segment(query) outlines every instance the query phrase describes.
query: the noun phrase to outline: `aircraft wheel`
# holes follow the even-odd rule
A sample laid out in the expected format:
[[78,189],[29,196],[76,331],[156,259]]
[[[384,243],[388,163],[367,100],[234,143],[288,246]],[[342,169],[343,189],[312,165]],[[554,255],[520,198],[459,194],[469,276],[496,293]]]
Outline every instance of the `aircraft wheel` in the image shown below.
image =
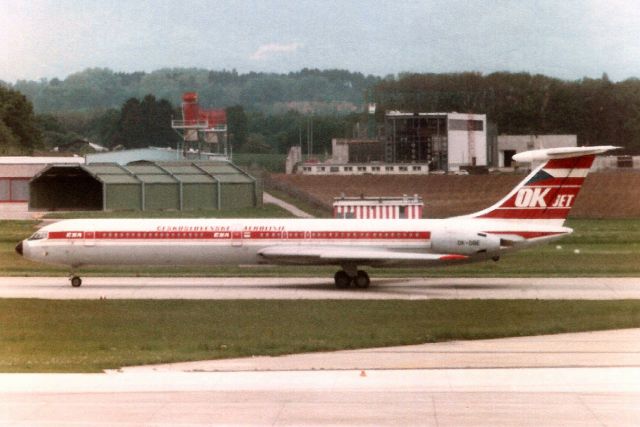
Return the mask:
[[349,287],[351,283],[352,279],[351,278],[345,271],[341,270],[337,272],[336,273],[334,277],[335,285],[335,286],[340,289],[345,289]]
[[80,287],[82,283],[82,279],[81,278],[77,276],[73,276],[70,280],[72,286],[75,287]]
[[369,276],[366,272],[362,270],[358,270],[357,274],[354,279],[354,283],[356,287],[361,288],[368,288],[370,285],[370,280]]

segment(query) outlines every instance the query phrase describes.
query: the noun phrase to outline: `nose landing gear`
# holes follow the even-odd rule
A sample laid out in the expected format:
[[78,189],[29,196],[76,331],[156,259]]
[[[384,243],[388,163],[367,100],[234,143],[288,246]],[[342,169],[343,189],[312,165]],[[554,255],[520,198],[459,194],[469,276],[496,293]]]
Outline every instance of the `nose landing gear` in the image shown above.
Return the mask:
[[70,282],[72,287],[80,287],[82,283],[82,279],[78,276],[73,275],[75,276],[70,277]]

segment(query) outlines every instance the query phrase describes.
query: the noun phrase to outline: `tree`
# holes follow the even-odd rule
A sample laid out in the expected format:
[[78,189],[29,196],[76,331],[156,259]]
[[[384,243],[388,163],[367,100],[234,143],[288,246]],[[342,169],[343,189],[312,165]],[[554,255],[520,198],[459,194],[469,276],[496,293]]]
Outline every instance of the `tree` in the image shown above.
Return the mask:
[[109,109],[101,114],[97,114],[91,121],[89,125],[90,133],[90,139],[103,146],[113,146],[113,142],[118,131],[118,126],[120,118],[120,111],[116,109]]
[[129,98],[124,104],[121,109],[120,118],[118,124],[118,129],[113,141],[113,146],[122,146],[128,148],[135,148],[144,147],[145,143],[145,122],[142,109],[139,100],[135,98]]
[[149,117],[149,123],[150,135],[149,146],[156,146],[165,147],[174,146],[179,137],[171,127],[171,121],[174,116],[175,111],[170,102],[164,99],[162,99],[158,101],[157,100],[152,110],[153,114]]
[[23,154],[19,143],[12,131],[4,122],[0,121],[0,155],[14,155]]
[[77,139],[78,135],[71,132],[64,128],[58,119],[54,116],[50,114],[43,114],[36,117],[37,126],[42,136],[44,147],[48,149],[53,149],[53,148],[69,142],[73,139]]
[[32,105],[23,94],[17,91],[0,86],[0,151],[7,154],[32,154],[34,150],[42,146],[42,137],[37,127]]
[[246,143],[248,130],[248,118],[244,111],[243,107],[239,105],[236,105],[231,107],[226,108],[227,121],[229,140],[230,145],[236,148],[240,148]]
[[246,143],[240,148],[240,152],[249,153],[259,154],[272,153],[272,147],[266,142],[266,138],[261,134],[257,133],[252,133],[248,135]]
[[157,101],[153,95],[146,95],[142,101],[132,97],[124,103],[121,110],[117,130],[114,136],[112,146],[121,145],[127,148],[143,148],[151,146],[172,146],[178,138],[171,128],[171,121],[173,113],[173,108],[169,102],[165,100]]

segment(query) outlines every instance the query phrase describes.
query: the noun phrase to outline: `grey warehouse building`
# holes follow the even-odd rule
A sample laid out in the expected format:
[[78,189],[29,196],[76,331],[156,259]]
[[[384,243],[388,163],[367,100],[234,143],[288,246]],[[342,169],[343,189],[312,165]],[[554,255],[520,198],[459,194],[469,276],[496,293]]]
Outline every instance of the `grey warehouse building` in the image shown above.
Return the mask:
[[30,191],[29,210],[175,210],[230,209],[257,206],[261,200],[261,193],[257,180],[229,162],[215,162],[195,161],[193,162],[147,162],[125,166],[114,163],[66,166],[54,165],[47,167],[35,176],[30,183]]

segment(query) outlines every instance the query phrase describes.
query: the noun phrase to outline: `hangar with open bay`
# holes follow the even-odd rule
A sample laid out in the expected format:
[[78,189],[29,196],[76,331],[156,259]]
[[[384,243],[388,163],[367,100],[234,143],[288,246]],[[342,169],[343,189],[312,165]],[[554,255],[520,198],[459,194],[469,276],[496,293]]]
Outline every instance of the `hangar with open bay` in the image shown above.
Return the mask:
[[50,165],[37,174],[30,182],[30,191],[29,210],[174,210],[229,209],[256,206],[261,199],[260,189],[256,179],[229,162],[183,161],[181,162],[145,162],[141,164],[122,165],[117,163],[110,163],[83,165]]

